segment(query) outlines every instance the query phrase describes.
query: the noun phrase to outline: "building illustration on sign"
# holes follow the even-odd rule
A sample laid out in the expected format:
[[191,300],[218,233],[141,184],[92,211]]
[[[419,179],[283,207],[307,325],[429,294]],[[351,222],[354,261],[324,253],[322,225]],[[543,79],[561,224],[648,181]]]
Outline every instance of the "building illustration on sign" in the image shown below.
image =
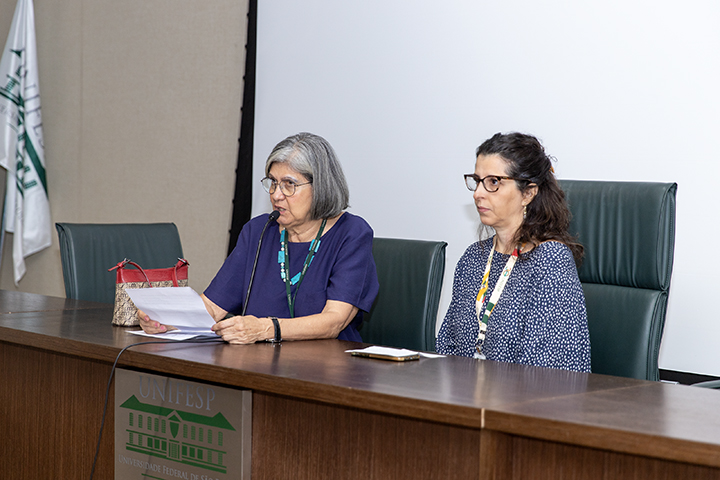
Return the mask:
[[212,417],[165,407],[152,405],[140,402],[134,394],[119,407],[126,409],[128,414],[126,450],[132,451],[222,473],[227,473],[227,466],[223,464],[228,452],[223,449],[224,441],[224,432],[236,430],[220,412]]

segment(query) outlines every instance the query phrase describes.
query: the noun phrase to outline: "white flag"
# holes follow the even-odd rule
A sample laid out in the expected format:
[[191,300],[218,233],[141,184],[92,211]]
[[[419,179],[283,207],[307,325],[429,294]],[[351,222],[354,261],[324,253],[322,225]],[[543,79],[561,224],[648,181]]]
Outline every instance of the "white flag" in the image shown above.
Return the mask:
[[33,0],[18,0],[10,31],[0,63],[0,166],[7,170],[7,181],[4,216],[5,230],[13,234],[13,251],[14,279],[16,286],[25,273],[25,258],[51,245],[51,222],[47,190],[38,76],[33,7]]

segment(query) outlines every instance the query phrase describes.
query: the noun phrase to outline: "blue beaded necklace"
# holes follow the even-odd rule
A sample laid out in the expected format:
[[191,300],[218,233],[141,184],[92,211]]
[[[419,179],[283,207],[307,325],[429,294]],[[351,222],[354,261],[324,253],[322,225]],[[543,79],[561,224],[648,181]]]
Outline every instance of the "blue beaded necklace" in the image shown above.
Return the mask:
[[[280,265],[280,275],[285,284],[288,303],[291,318],[294,318],[294,303],[301,284],[310,265],[320,245],[320,238],[328,220],[324,218],[315,239],[311,243],[301,271],[290,279],[289,264],[288,237],[286,228],[281,232],[280,241],[281,246],[278,255],[278,262]],[[296,285],[295,295],[291,295],[291,286]]]

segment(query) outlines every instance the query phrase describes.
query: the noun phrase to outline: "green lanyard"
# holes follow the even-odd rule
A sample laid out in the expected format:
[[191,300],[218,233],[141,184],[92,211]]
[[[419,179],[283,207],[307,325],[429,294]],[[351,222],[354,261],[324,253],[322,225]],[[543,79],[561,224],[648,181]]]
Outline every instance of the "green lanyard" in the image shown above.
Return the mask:
[[[310,265],[320,245],[320,238],[326,225],[327,219],[323,219],[317,235],[310,245],[309,250],[301,271],[290,279],[289,264],[288,237],[286,229],[282,231],[280,240],[281,248],[278,254],[278,262],[280,265],[280,271],[281,277],[285,283],[288,303],[291,318],[294,318],[294,303],[301,284]],[[294,296],[291,293],[291,285],[297,285]]]

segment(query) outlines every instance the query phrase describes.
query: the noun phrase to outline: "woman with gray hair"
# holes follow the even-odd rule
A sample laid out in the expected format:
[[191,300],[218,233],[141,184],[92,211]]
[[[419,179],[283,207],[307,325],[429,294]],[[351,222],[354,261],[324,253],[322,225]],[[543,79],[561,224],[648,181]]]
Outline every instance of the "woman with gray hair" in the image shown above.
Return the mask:
[[[331,145],[319,135],[301,133],[282,140],[272,151],[266,163],[262,185],[270,195],[274,214],[257,216],[244,226],[235,248],[202,296],[208,310],[216,322],[212,329],[227,342],[241,344],[270,341],[334,338],[362,342],[357,329],[362,320],[362,311],[370,311],[379,288],[372,252],[373,230],[363,219],[344,211],[348,207],[349,191],[341,166]],[[159,324],[140,312],[140,325],[149,333],[163,332],[172,327]]]

